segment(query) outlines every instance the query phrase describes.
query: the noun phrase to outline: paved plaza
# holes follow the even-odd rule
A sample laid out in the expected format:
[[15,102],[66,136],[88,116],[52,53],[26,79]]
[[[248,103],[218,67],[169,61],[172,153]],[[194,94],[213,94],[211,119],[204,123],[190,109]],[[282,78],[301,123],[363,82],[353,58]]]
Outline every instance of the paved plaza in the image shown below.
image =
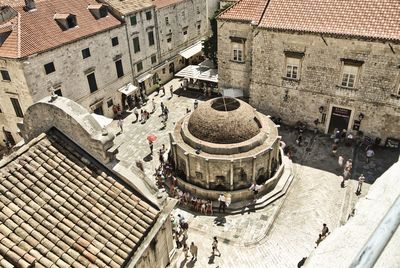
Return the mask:
[[[354,161],[354,171],[351,180],[347,181],[344,188],[340,187],[342,170],[338,167],[337,156],[333,156],[331,150],[331,140],[325,135],[305,132],[303,146],[295,146],[296,132],[293,128],[282,126],[279,133],[287,145],[293,147],[293,172],[294,178],[287,194],[264,209],[235,215],[220,215],[206,216],[191,212],[184,208],[177,208],[173,214],[183,214],[189,221],[189,245],[192,241],[199,246],[198,258],[195,262],[189,258],[185,259],[181,249],[177,249],[173,265],[180,267],[295,267],[299,261],[313,251],[323,223],[327,224],[331,231],[345,223],[356,201],[367,193],[370,184],[393,163],[397,153],[382,149],[376,150],[374,159],[368,165],[365,160],[364,152],[353,147],[339,146],[338,154]],[[117,157],[133,165],[137,161],[142,161],[147,175],[153,180],[154,169],[159,166],[158,149],[164,144],[169,147],[168,132],[172,130],[175,124],[186,112],[187,107],[192,111],[195,97],[201,101],[205,98],[199,94],[175,90],[182,96],[174,95],[171,99],[168,91],[163,97],[152,95],[148,97],[155,100],[157,109],[144,125],[139,122],[133,123],[135,116],[131,113],[124,118],[123,133],[118,135],[119,130],[115,120],[109,128],[117,134],[115,142],[119,147]],[[162,130],[160,101],[169,108],[170,114],[166,128]],[[368,181],[364,185],[360,196],[355,195],[356,180],[362,172]],[[221,256],[211,256],[212,236],[218,236]],[[151,133],[158,137],[154,147],[154,156],[149,155],[150,151],[146,137]],[[167,89],[171,83],[177,90],[180,81],[175,79],[166,84]],[[151,100],[146,107],[147,111],[151,111]]]

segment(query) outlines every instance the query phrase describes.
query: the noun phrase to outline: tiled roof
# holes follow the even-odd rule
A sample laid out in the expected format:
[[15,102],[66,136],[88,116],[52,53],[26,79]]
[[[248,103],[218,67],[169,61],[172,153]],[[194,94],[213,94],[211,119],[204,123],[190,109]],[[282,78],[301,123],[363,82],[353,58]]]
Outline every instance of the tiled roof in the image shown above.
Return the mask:
[[[12,32],[0,48],[0,56],[5,57],[18,58],[45,51],[82,38],[88,36],[116,27],[122,23],[110,14],[104,18],[96,19],[86,7],[90,4],[97,4],[96,0],[48,0],[36,1],[37,10],[28,12],[24,10],[24,1],[18,0],[6,0],[19,14],[12,19]],[[74,28],[63,31],[54,19],[55,13],[72,14],[76,15],[78,26]]]
[[269,0],[242,0],[237,2],[233,5],[221,13],[218,17],[218,19],[223,19],[249,22],[254,21],[258,22],[260,20],[264,10]]
[[153,4],[151,0],[100,0],[101,2],[106,3],[121,14],[126,15],[145,9],[149,8],[149,7],[153,6]]
[[264,27],[272,29],[284,29],[310,32],[340,34],[346,35],[388,39],[395,39],[400,40],[400,0],[271,0],[268,6],[266,14],[261,20],[260,27]]
[[171,5],[179,3],[185,1],[183,0],[154,0],[153,2],[157,9],[158,9]]
[[[372,38],[394,40],[400,40],[400,0],[270,0],[258,26],[261,27],[276,30],[289,30],[305,32],[336,34]],[[251,17],[251,14],[260,14],[251,10],[262,10],[265,6],[265,1],[257,0],[242,0],[226,11],[221,18],[235,20],[242,20],[246,21],[255,20],[258,16]]]
[[14,154],[0,162],[0,267],[27,267],[35,261],[35,267],[122,267],[139,245],[153,225],[159,212],[121,181],[107,169],[96,162],[56,130],[52,130],[47,134],[42,134]]

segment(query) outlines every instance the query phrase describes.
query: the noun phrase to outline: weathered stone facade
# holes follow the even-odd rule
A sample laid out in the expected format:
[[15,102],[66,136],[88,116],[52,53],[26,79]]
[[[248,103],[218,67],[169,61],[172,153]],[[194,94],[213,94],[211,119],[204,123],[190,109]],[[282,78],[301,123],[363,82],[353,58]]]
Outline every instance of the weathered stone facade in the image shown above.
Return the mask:
[[[317,127],[319,131],[326,133],[331,132],[335,127],[349,131],[359,130],[373,138],[381,138],[383,142],[388,138],[400,139],[400,106],[399,87],[400,79],[399,60],[400,46],[397,42],[390,43],[359,38],[346,38],[338,36],[323,36],[312,34],[302,34],[293,32],[273,31],[253,26],[248,22],[239,22],[218,20],[219,88],[243,88],[245,96],[249,96],[250,104],[266,114],[282,118],[285,123],[294,124],[299,121],[306,123],[309,128]],[[358,69],[353,87],[342,86],[343,72],[344,66],[349,63]],[[292,57],[299,59],[300,64],[296,78],[287,78],[287,60]],[[238,41],[243,43],[243,62],[233,61],[233,50]],[[344,113],[343,120],[337,118],[337,111]]]
[[[253,34],[251,25],[247,23],[234,22],[228,21],[218,21],[218,67],[219,87],[225,89],[231,88],[243,90],[245,97],[249,95],[252,55],[252,42]],[[234,59],[233,50],[233,44],[237,44],[238,46],[242,46],[243,50],[242,60],[241,61]]]
[[[351,111],[345,129],[349,131],[353,130],[354,121],[359,121],[360,114],[364,115],[358,129],[373,137],[381,137],[384,141],[387,137],[400,138],[400,101],[398,97],[399,61],[400,46],[395,44],[388,45],[383,42],[355,39],[334,37],[324,37],[308,34],[301,34],[256,30],[253,42],[253,57],[251,74],[250,103],[262,111],[272,115],[282,117],[285,123],[293,124],[299,121],[307,123],[309,127],[314,127],[314,121],[318,119],[320,123],[317,126],[320,131],[328,133],[336,126],[332,114],[334,107],[343,108]],[[354,61],[360,65],[354,87],[348,88],[341,85],[344,61]],[[302,56],[298,79],[292,79],[286,78],[286,70],[285,59],[288,53],[297,53]],[[322,107],[322,113],[318,110]]]
[[[46,96],[50,95],[50,87],[60,91],[63,96],[78,102],[90,111],[101,108],[105,116],[113,117],[112,105],[106,103],[122,104],[121,93],[116,90],[132,81],[132,77],[129,58],[125,32],[124,28],[119,27],[45,52],[20,59],[11,59],[3,58],[0,64],[0,68],[8,71],[11,81],[0,81],[5,90],[0,92],[2,112],[0,116],[0,125],[4,126],[5,130],[13,133],[14,140],[18,142],[21,138],[17,133],[17,125],[22,119],[17,116],[9,98],[17,98],[23,112],[32,104]],[[91,94],[87,77],[89,73],[94,73],[98,89]],[[123,76],[118,78],[115,63],[118,59],[122,61]],[[53,62],[55,71],[47,74],[43,66]],[[86,58],[82,58],[82,49],[89,48],[90,56]],[[116,47],[111,45],[113,37],[118,37],[119,43]]]

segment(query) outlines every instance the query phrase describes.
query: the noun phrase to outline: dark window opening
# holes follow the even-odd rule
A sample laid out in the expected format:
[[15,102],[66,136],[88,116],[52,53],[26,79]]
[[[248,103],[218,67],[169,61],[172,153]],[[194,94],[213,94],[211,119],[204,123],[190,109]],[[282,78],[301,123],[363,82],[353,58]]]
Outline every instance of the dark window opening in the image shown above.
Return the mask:
[[172,40],[172,38],[170,37],[167,38],[167,43],[170,43]]
[[108,108],[113,106],[113,99],[109,99],[107,102],[107,106]]
[[90,51],[90,49],[88,48],[86,48],[82,50],[82,55],[83,59],[87,58],[91,56]]
[[44,65],[44,66],[46,74],[51,74],[49,73],[55,72],[55,67],[53,62],[51,62]]
[[8,71],[6,70],[0,70],[2,76],[2,80],[5,81],[11,81],[11,79]]
[[148,33],[149,46],[150,46],[154,45],[155,41],[154,40],[154,36],[153,31],[149,32]]
[[123,69],[122,62],[121,60],[117,60],[116,62],[115,60],[115,64],[117,73],[117,77],[119,78],[123,76],[124,74]]
[[14,98],[10,98],[11,101],[15,112],[16,116],[21,118],[23,117],[23,113],[20,105],[18,99]]
[[102,105],[101,105],[97,107],[93,110],[94,113],[100,115],[104,115],[104,111],[103,110]]
[[62,96],[62,92],[61,89],[57,89],[53,92],[57,95],[60,96]]
[[100,18],[106,17],[108,15],[107,8],[106,6],[102,6],[99,10]]
[[76,26],[77,26],[77,24],[76,17],[73,15],[69,16],[68,16],[66,20],[67,22],[68,28],[72,28]]
[[134,39],[133,37],[133,41],[134,53],[136,53],[140,52],[140,48],[139,37],[135,37]]
[[154,56],[151,56],[151,63],[154,64],[155,64],[157,60],[156,55],[152,55]]
[[137,72],[139,72],[143,70],[143,66],[142,62],[138,62],[140,63],[137,63],[136,68],[137,66]]
[[93,73],[91,73],[87,75],[88,85],[89,83],[90,92],[92,93],[98,90],[97,83],[96,84],[95,74]]
[[133,26],[137,24],[137,20],[136,15],[130,17],[130,22],[132,26]]
[[151,20],[152,19],[152,15],[151,11],[147,11],[146,14],[146,20]]
[[114,37],[110,40],[112,41],[112,46],[117,46],[119,43],[118,37]]

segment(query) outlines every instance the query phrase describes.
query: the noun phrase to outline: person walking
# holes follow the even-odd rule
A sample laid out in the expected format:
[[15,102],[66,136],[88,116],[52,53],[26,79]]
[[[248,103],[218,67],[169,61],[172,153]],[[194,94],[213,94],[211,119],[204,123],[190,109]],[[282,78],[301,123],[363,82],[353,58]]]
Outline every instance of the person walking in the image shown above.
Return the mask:
[[190,252],[192,256],[192,259],[196,259],[197,261],[197,257],[198,249],[197,245],[194,244],[194,242],[191,242],[190,248]]
[[120,133],[124,132],[123,131],[123,121],[120,119],[118,119],[118,126],[120,129]]
[[135,121],[131,122],[134,123],[135,123],[139,121],[139,113],[137,108],[136,106],[133,110],[133,112],[135,116]]
[[163,102],[160,103],[161,109],[161,115],[160,116],[164,114],[164,110],[165,106],[164,106]]
[[194,102],[194,109],[197,109],[198,105],[198,101],[197,98]]
[[216,236],[213,237],[212,248],[212,254],[215,255],[215,251],[216,251],[220,254],[218,255],[221,256],[221,254],[218,248],[218,241]]
[[343,156],[340,155],[338,158],[338,164],[340,168],[342,168],[344,163],[344,159]]
[[171,94],[170,98],[174,97],[173,96],[173,85],[170,85],[170,89],[169,87],[170,91],[170,96]]
[[154,113],[156,109],[156,106],[154,98],[153,98],[151,102],[152,104],[152,109],[151,113]]
[[153,146],[154,146],[152,141],[149,141],[150,154],[153,155]]
[[329,229],[326,224],[327,223],[323,223],[323,227],[321,233],[322,237],[325,238],[328,234],[329,236],[330,231],[329,233]]
[[221,208],[223,211],[223,213],[225,213],[226,205],[226,200],[224,194],[220,194],[219,199],[218,197],[219,205],[218,212],[221,212]]
[[355,191],[356,195],[360,195],[361,194],[362,186],[362,185],[365,181],[365,177],[363,175],[362,173],[358,179],[358,185],[356,193]]
[[319,238],[315,241],[316,244],[315,249],[320,243],[320,241],[321,243],[323,239],[324,239],[322,235],[323,234],[319,234]]
[[297,144],[300,148],[303,139],[302,134],[303,133],[299,133],[297,138],[296,141]]
[[188,256],[188,254],[189,248],[186,242],[183,242],[183,250],[185,258],[186,260]]

